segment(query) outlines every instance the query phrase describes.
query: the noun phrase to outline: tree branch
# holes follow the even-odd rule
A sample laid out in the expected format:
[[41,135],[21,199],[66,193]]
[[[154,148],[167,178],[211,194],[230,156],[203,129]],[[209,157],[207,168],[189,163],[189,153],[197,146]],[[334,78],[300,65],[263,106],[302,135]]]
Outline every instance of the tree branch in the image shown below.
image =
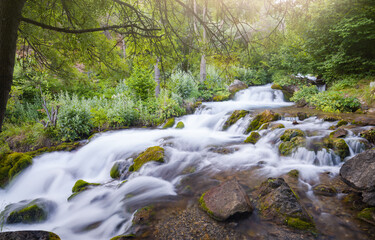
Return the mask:
[[158,28],[143,28],[136,25],[135,24],[119,25],[106,26],[98,28],[80,29],[76,29],[64,28],[56,27],[42,23],[35,21],[34,20],[22,17],[20,20],[24,22],[38,26],[44,29],[52,30],[53,31],[67,33],[74,34],[78,34],[95,32],[100,31],[111,30],[127,28],[135,28],[140,30],[149,32],[152,31],[159,31],[162,29]]

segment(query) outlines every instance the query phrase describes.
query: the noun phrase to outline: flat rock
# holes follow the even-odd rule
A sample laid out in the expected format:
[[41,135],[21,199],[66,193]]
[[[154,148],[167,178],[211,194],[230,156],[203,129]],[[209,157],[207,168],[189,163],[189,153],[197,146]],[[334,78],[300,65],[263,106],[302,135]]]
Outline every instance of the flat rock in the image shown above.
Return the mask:
[[344,138],[348,133],[348,131],[342,128],[340,128],[330,134],[330,136],[332,136],[334,138]]
[[237,180],[234,179],[223,183],[216,187],[210,189],[205,193],[202,196],[200,200],[201,207],[212,217],[217,220],[223,221],[236,214],[247,213],[251,213],[253,210],[249,198],[243,189],[239,184]]
[[359,154],[345,162],[343,166],[341,167],[340,171],[340,175],[343,181],[352,187],[358,190],[369,192],[375,191],[375,149],[371,149]]
[[55,234],[51,232],[43,231],[16,231],[14,232],[0,232],[0,240],[58,240],[61,238]]

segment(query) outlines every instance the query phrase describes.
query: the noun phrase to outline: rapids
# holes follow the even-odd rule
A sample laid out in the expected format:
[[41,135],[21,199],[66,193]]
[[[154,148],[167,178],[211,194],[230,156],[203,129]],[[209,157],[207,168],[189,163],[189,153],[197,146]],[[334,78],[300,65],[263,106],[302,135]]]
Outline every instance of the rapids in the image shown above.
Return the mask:
[[[98,134],[77,151],[46,153],[33,159],[33,165],[24,171],[5,189],[0,191],[0,212],[8,204],[26,200],[41,198],[56,202],[56,208],[45,223],[26,225],[28,224],[4,225],[2,231],[19,230],[45,230],[55,232],[64,240],[75,239],[87,240],[96,239],[107,239],[126,232],[132,224],[131,220],[135,210],[153,203],[175,198],[180,194],[178,188],[182,180],[191,172],[212,175],[222,172],[247,170],[262,165],[256,172],[265,177],[273,177],[282,175],[293,169],[299,169],[302,180],[317,179],[319,173],[328,171],[334,174],[338,173],[341,162],[338,156],[327,150],[315,152],[300,147],[291,157],[281,157],[278,152],[279,138],[285,129],[260,130],[261,139],[255,144],[242,144],[247,136],[244,132],[252,117],[251,114],[241,119],[225,131],[221,130],[224,123],[234,110],[248,110],[252,113],[256,110],[278,108],[292,105],[292,103],[285,102],[281,91],[271,89],[271,85],[252,87],[238,92],[233,100],[222,102],[204,102],[194,114],[181,117],[175,120],[184,122],[185,129],[134,129],[113,131]],[[147,163],[137,172],[122,176],[121,180],[113,180],[110,176],[110,169],[116,161],[130,166],[134,156],[149,147],[157,145],[164,146],[166,155],[166,163]],[[306,141],[317,141],[331,132],[328,128],[337,122],[326,122],[312,117],[293,125],[293,119],[283,119],[276,122],[284,124],[286,128],[298,128],[309,133]],[[68,202],[67,198],[72,194],[72,187],[79,178],[89,182],[102,184],[81,193]],[[351,133],[346,139],[352,156],[364,150],[357,137]],[[226,147],[234,150],[229,154],[221,154],[212,150],[221,147]],[[127,182],[123,182],[126,176]]]

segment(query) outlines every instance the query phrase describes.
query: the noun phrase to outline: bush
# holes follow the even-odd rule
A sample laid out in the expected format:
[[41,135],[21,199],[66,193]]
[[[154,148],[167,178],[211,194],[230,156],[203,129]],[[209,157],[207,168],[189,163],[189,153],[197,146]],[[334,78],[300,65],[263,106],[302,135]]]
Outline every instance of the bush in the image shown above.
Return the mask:
[[192,98],[197,96],[198,92],[198,88],[196,83],[195,82],[193,77],[192,77],[191,73],[187,73],[182,71],[177,71],[173,73],[172,72],[171,78],[172,84],[171,82],[173,92],[179,95],[184,99],[187,99]]
[[139,68],[138,66],[135,66],[131,75],[127,80],[127,84],[130,90],[135,94],[136,98],[140,99],[144,101],[151,97],[154,97],[155,95],[156,82],[154,80],[151,75],[147,70]]
[[360,108],[360,103],[358,99],[354,97],[343,97],[340,93],[336,92],[323,92],[318,94],[317,94],[311,98],[310,102],[317,107],[317,109],[328,112],[354,112]]
[[294,93],[292,98],[291,99],[292,101],[297,102],[305,101],[307,103],[311,102],[311,98],[315,95],[319,93],[317,86],[313,85],[311,86],[303,86],[301,89]]

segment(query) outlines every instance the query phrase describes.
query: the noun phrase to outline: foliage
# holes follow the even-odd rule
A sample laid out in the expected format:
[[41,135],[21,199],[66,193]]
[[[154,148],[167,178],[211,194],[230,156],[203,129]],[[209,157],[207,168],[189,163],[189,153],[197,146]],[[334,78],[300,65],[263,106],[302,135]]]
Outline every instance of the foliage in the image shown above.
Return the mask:
[[173,92],[181,96],[183,99],[187,99],[196,97],[198,93],[198,87],[194,80],[190,72],[187,73],[180,70],[177,71],[173,72],[170,78],[171,82],[171,88]]
[[140,67],[136,65],[133,70],[133,72],[129,78],[127,80],[127,84],[130,90],[134,93],[136,98],[144,101],[150,98],[154,97],[155,93],[156,82],[154,80],[151,75],[146,69],[140,68]]
[[360,108],[360,103],[358,99],[354,97],[346,97],[342,96],[339,92],[333,92],[327,91],[329,92],[324,92],[317,94],[316,95],[312,97],[310,102],[317,107],[317,109],[328,112],[354,112]]
[[318,89],[316,85],[311,85],[313,86],[303,86],[301,89],[294,93],[292,98],[290,99],[293,101],[297,102],[304,101],[307,103],[311,102],[312,97],[317,94],[319,93]]

